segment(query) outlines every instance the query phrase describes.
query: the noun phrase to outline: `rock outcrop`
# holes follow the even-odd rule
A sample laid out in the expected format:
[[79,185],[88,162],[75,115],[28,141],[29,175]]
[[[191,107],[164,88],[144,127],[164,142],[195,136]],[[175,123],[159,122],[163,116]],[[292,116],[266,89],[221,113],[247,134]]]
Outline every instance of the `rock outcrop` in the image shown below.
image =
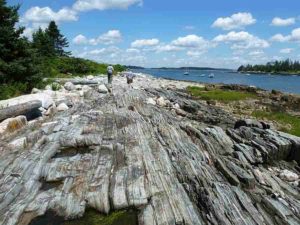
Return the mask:
[[[102,213],[108,213],[114,210],[135,208],[139,211],[138,222],[145,225],[160,224],[234,224],[238,225],[271,224],[300,224],[299,166],[300,160],[300,138],[270,129],[259,123],[240,122],[235,128],[236,119],[230,114],[217,107],[193,100],[183,89],[190,83],[160,80],[144,76],[137,76],[132,88],[128,87],[124,78],[118,77],[114,79],[112,94],[98,93],[98,85],[92,89],[69,109],[43,118],[38,122],[27,125],[18,132],[0,139],[0,225],[29,224],[32,219],[42,215],[51,210],[67,219],[81,217],[87,208],[93,208]],[[12,150],[12,143],[19,147]],[[49,189],[47,184],[54,183]],[[153,99],[160,99],[158,103]],[[163,98],[165,104],[161,104]]]

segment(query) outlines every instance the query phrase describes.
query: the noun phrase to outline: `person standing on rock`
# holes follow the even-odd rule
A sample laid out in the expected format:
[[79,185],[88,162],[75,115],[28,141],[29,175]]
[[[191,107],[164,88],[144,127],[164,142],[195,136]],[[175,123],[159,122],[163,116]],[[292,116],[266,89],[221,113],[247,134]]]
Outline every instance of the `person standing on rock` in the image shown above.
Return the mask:
[[108,82],[109,90],[111,93],[111,89],[113,76],[114,69],[112,65],[109,65],[107,68]]

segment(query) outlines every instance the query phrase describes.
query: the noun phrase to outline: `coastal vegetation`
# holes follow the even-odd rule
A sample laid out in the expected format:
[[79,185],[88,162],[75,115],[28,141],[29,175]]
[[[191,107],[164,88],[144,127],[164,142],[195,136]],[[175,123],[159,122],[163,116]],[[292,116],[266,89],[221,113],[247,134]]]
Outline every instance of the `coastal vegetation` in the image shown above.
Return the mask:
[[[8,6],[6,0],[0,0],[0,7],[1,16],[0,25],[0,100],[20,95],[31,91],[33,87],[41,87],[45,85],[42,78],[55,77],[77,76],[89,74],[100,74],[105,73],[107,65],[94,62],[94,61],[73,57],[69,51],[65,50],[69,45],[67,38],[62,34],[54,21],[51,21],[45,30],[39,28],[32,36],[32,41],[22,35],[26,28],[18,26],[19,18],[18,11],[21,6]],[[115,65],[115,72],[121,71],[125,69],[122,65]]]
[[238,68],[238,72],[245,72],[264,73],[272,73],[277,74],[275,73],[286,74],[300,74],[300,62],[298,61],[293,61],[289,59],[287,59],[283,61],[277,61],[277,60],[273,62],[268,62],[267,64],[263,65],[250,65],[250,64],[243,66],[245,65],[243,65]]
[[137,212],[133,210],[125,210],[115,211],[107,215],[100,214],[99,212],[93,209],[87,209],[83,217],[77,219],[65,221],[63,217],[57,215],[55,212],[51,211],[46,212],[46,213],[42,216],[37,217],[31,221],[30,225],[41,225],[45,224],[50,225],[79,225],[77,224],[86,225],[136,225],[137,223]]
[[227,102],[243,100],[254,98],[257,98],[256,94],[254,93],[238,91],[224,90],[218,89],[218,88],[210,90],[204,87],[203,88],[194,86],[188,86],[187,90],[192,96],[197,97],[204,100],[214,100],[223,102]]
[[[188,93],[197,98],[208,101],[216,101],[227,105],[229,103],[237,101],[244,101],[254,99],[259,99],[258,95],[253,92],[242,91],[232,90],[224,90],[217,87],[214,88],[204,87],[189,86],[187,89]],[[248,115],[260,120],[263,120],[275,122],[279,125],[278,128],[281,131],[295,135],[300,137],[300,117],[295,116],[288,113],[284,111],[282,111],[271,109],[268,110],[256,109],[257,105],[253,106],[249,104],[245,103],[245,107],[251,110]],[[240,107],[239,104],[232,104],[232,106],[236,112],[240,115],[244,113],[240,111]]]
[[295,116],[289,115],[288,113],[282,112],[269,112],[257,110],[259,111],[253,111],[252,116],[253,116],[259,119],[267,120],[271,121],[275,121],[283,125],[287,125],[287,124],[291,127],[285,127],[280,129],[281,131],[292,134],[298,136],[300,136],[300,118]]

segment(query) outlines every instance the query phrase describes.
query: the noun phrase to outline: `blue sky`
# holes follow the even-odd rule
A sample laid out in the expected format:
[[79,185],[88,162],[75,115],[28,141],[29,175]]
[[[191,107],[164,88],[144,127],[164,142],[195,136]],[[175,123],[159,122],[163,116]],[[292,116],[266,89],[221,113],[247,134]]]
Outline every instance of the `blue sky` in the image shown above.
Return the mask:
[[20,3],[21,24],[27,28],[24,35],[30,37],[33,31],[39,27],[44,28],[50,20],[56,20],[62,32],[68,39],[70,43],[70,48],[74,56],[91,59],[99,62],[116,63],[131,65],[137,65],[149,67],[170,66],[204,66],[228,68],[236,68],[241,64],[252,63],[263,63],[277,59],[290,58],[296,60],[300,59],[299,45],[300,41],[300,0],[226,0],[212,0],[208,1],[190,0],[180,1],[166,0],[48,0],[7,0],[10,5]]

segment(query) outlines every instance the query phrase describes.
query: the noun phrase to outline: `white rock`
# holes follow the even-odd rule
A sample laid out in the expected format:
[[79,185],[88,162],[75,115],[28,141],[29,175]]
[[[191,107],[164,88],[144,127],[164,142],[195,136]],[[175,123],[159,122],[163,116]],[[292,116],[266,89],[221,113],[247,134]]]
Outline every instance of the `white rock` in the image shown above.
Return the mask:
[[75,85],[71,82],[67,82],[64,84],[64,88],[69,91],[71,91],[75,89]]
[[26,137],[22,137],[22,138],[17,139],[9,143],[9,147],[10,147],[14,150],[19,150],[24,149],[27,145],[27,139]]
[[285,169],[285,170],[282,171],[279,176],[280,178],[286,181],[291,182],[295,181],[299,179],[299,175],[298,175],[295,173],[291,171]]
[[36,88],[35,88],[33,88],[31,93],[34,94],[42,92],[38,89]]
[[77,90],[81,90],[82,89],[82,85],[75,85],[75,89]]
[[157,105],[162,106],[160,107],[165,107],[166,106],[166,102],[164,98],[163,97],[159,97],[156,101]]
[[89,80],[93,80],[94,78],[94,76],[92,75],[88,75],[87,78]]
[[98,92],[100,93],[104,93],[104,94],[108,93],[108,91],[107,87],[103,84],[102,84],[98,86]]
[[79,93],[80,97],[83,97],[84,95],[84,91],[80,90]]
[[45,88],[45,90],[52,90],[52,89],[51,85],[47,85]]
[[27,120],[25,116],[20,116],[13,118],[9,118],[5,120],[0,123],[0,134],[3,134],[9,132],[11,133],[15,131],[20,129],[28,124]]
[[177,103],[173,105],[173,108],[176,109],[180,109],[180,105]]
[[49,107],[49,109],[43,113],[45,114],[43,115],[47,116],[54,115],[57,111],[56,105],[54,104],[53,106]]
[[175,111],[177,115],[185,117],[187,114],[184,110],[180,109],[175,109]]
[[65,111],[69,109],[69,107],[64,103],[63,103],[59,104],[59,106],[57,107],[57,111]]
[[87,85],[83,85],[82,87],[82,91],[86,92],[87,91],[91,90],[92,88],[91,87]]
[[55,121],[51,122],[44,123],[43,122],[42,127],[53,125],[54,125],[58,123],[58,121]]
[[53,99],[49,93],[55,93],[49,90],[42,93],[33,94],[18,96],[20,97],[13,98],[6,100],[0,101],[0,108],[3,107],[7,107],[24,103],[35,100],[40,100],[42,103],[42,107],[46,109],[48,109],[51,105],[55,104],[54,103]]
[[148,98],[146,102],[147,104],[156,105],[156,101],[152,98]]

